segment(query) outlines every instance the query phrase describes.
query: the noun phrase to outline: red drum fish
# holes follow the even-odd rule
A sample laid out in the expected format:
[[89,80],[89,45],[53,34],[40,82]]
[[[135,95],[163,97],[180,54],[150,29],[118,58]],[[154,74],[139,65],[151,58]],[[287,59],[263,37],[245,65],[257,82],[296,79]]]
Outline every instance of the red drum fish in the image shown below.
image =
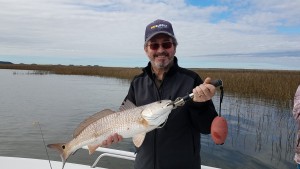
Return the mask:
[[73,139],[66,143],[59,143],[46,145],[50,148],[57,150],[60,154],[63,164],[63,168],[68,157],[80,148],[87,145],[89,149],[91,155],[101,144],[105,140],[112,134],[117,133],[124,138],[128,138],[132,137],[135,146],[140,147],[145,137],[146,133],[158,127],[166,121],[168,116],[171,112],[174,107],[171,100],[163,100],[157,102],[151,103],[143,106],[137,107],[132,103],[130,101],[126,101],[122,107],[121,105],[120,111],[117,112],[107,109],[97,113],[85,120],[76,128],[73,135]]

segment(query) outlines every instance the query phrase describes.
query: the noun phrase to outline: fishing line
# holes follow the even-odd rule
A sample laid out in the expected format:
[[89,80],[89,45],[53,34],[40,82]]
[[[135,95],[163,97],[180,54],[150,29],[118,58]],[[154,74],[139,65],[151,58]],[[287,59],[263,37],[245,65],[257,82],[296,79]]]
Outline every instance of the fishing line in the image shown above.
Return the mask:
[[221,91],[220,96],[219,109],[219,116],[221,116],[221,108],[224,94],[223,84],[222,86],[221,84],[220,89]]
[[50,167],[52,169],[52,167],[49,155],[47,150],[45,141],[41,127],[39,122],[34,122],[34,125],[38,125],[40,131],[44,146],[47,156]]

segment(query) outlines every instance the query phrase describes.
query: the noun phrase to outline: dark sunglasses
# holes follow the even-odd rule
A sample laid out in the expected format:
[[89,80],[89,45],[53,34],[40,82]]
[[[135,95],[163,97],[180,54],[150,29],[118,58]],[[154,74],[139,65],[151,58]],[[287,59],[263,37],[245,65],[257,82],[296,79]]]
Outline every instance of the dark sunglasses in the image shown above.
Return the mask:
[[172,47],[173,43],[171,42],[164,42],[160,44],[158,43],[151,43],[147,46],[151,46],[150,47],[151,50],[155,50],[159,49],[160,45],[161,46],[165,49],[168,49]]

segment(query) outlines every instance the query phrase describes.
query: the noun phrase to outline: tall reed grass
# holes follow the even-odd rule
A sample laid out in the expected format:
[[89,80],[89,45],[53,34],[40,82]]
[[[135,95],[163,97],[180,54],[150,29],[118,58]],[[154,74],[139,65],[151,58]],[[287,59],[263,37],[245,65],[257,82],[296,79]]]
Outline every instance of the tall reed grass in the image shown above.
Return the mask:
[[[300,71],[272,70],[255,70],[233,69],[190,69],[196,72],[204,79],[207,77],[211,77],[213,79],[219,79],[223,80],[225,92],[232,94],[238,95],[244,97],[254,97],[260,99],[265,99],[277,101],[282,104],[290,104],[291,100],[293,100],[294,95],[297,88],[300,83]],[[33,70],[37,70],[48,71],[55,74],[78,75],[83,75],[107,77],[114,77],[118,78],[131,80],[134,76],[142,72],[142,68],[129,68],[113,67],[91,66],[77,66],[71,65],[67,66],[63,65],[38,65],[34,64],[30,65],[24,64],[11,64],[13,65],[5,64],[0,65],[0,69],[12,69]]]
[[211,77],[215,79],[222,79],[224,83],[224,87],[227,92],[231,93],[245,97],[254,97],[258,99],[266,99],[270,100],[279,101],[280,103],[289,104],[289,101],[293,100],[298,85],[300,85],[300,71],[274,70],[234,70],[226,69],[202,70],[196,69],[195,71],[203,77]]

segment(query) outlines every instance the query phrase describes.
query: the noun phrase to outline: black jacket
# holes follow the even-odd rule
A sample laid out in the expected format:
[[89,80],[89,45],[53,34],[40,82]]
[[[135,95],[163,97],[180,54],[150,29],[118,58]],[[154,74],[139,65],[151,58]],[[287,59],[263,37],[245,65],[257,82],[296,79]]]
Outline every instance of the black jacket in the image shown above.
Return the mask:
[[[148,133],[141,147],[137,149],[137,154],[135,162],[135,169],[199,169],[201,164],[200,155],[200,133],[205,134],[209,134],[212,121],[217,114],[211,100],[204,103],[196,103],[192,101],[186,103],[183,107],[179,107],[171,112],[166,123],[162,128],[156,129]],[[135,77],[131,83],[127,97],[124,99],[128,99],[138,106],[140,106],[161,100],[167,99],[174,100],[179,97],[183,97],[192,92],[193,88],[204,82],[202,80],[195,72],[179,67],[177,63],[177,59],[175,56],[174,60],[174,64],[166,74],[160,88],[157,88],[154,81],[154,76],[152,72],[150,63],[143,69],[143,73]]]

